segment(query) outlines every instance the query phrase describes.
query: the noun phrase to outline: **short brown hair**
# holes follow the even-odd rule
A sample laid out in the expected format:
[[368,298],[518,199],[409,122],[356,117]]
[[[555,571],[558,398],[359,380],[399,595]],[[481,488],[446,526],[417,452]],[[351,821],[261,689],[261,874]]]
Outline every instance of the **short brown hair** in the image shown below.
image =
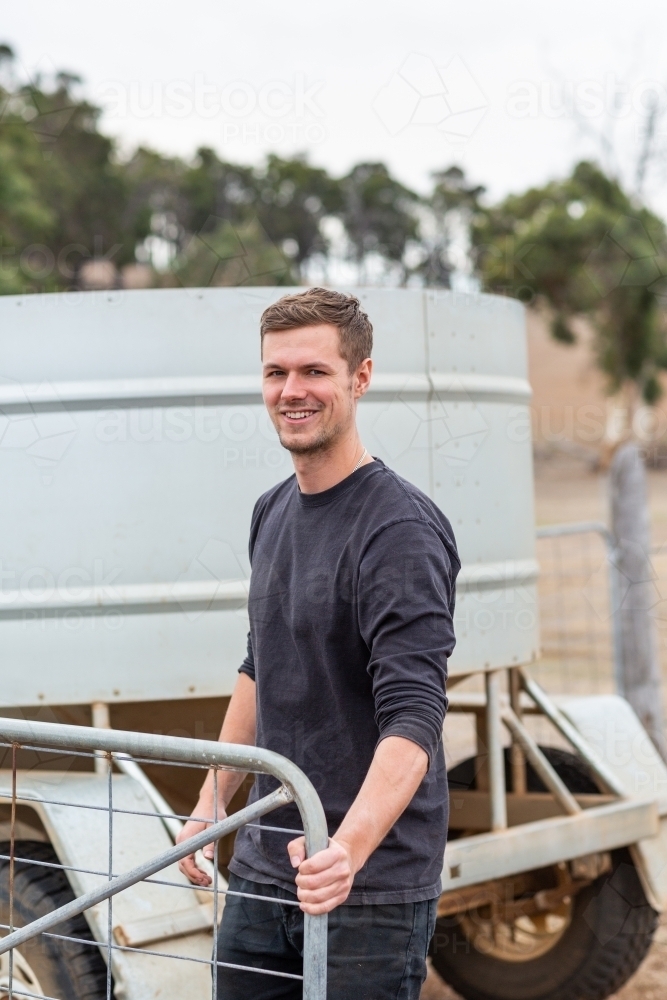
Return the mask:
[[331,324],[339,330],[340,354],[347,361],[349,372],[354,372],[362,362],[371,355],[373,340],[373,327],[367,315],[361,308],[359,300],[353,296],[319,287],[313,287],[304,292],[284,296],[267,308],[262,315],[260,329],[262,343],[265,333],[283,331],[318,324]]

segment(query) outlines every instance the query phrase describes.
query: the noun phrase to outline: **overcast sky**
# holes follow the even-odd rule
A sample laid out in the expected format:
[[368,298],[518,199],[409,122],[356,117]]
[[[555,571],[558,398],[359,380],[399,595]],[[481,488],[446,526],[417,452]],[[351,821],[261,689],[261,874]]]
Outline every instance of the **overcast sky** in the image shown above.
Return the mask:
[[[595,135],[615,121],[615,145],[629,177],[650,94],[667,83],[663,44],[667,34],[667,4],[658,0],[505,0],[469,0],[463,4],[430,0],[341,0],[329,5],[295,0],[236,3],[204,0],[114,0],[114,4],[75,0],[29,0],[22,4],[4,4],[1,32],[18,53],[24,73],[61,68],[81,74],[86,95],[104,107],[102,129],[117,136],[126,151],[143,142],[164,152],[190,156],[200,144],[212,145],[223,158],[256,163],[269,149],[284,155],[305,150],[313,161],[339,173],[361,160],[384,160],[403,181],[424,191],[431,172],[457,162],[494,197],[563,174],[577,158],[598,151],[597,140],[582,137],[577,118]],[[667,198],[656,174],[646,195],[666,215]]]

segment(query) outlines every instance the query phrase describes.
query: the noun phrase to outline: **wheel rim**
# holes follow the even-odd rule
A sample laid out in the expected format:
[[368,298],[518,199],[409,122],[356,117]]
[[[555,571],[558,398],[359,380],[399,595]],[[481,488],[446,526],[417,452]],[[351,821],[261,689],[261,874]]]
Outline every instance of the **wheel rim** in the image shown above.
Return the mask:
[[[15,948],[13,954],[13,965],[12,976],[14,989],[24,987],[26,991],[39,996],[46,996],[37,977],[29,964]],[[5,953],[0,958],[0,1000],[9,996],[10,963],[9,953]]]
[[478,910],[458,916],[460,926],[467,940],[482,954],[507,962],[520,963],[535,960],[550,951],[561,939],[571,924],[574,902],[569,897],[549,912],[519,916],[512,920],[504,920],[491,914],[482,916]]

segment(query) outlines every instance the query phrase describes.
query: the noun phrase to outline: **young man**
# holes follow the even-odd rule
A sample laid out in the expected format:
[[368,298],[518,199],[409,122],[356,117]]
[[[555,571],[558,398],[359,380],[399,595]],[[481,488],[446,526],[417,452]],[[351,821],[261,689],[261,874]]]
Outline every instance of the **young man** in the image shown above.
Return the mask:
[[[238,832],[229,886],[238,892],[300,902],[300,908],[234,895],[227,896],[219,937],[218,961],[291,973],[300,973],[304,913],[329,913],[329,997],[333,1000],[417,1000],[425,974],[425,958],[434,927],[448,817],[447,781],[441,735],[444,716],[447,661],[455,644],[452,623],[455,578],[460,566],[450,523],[428,498],[367,453],[356,428],[356,407],[371,381],[372,326],[356,298],[316,287],[300,294],[286,296],[263,312],[261,326],[264,400],[283,446],[292,453],[295,474],[259,498],[252,517],[248,648],[221,732],[220,741],[262,746],[289,757],[310,777],[323,803],[331,837],[328,848],[306,859],[303,838],[248,827]],[[301,998],[300,982],[219,967],[219,1000]],[[218,773],[219,817],[243,778],[233,772]],[[266,825],[299,829],[301,819],[292,804],[267,816]],[[193,816],[213,816],[213,780],[208,774]],[[210,881],[190,856],[180,866],[193,883],[207,885]],[[275,786],[275,779],[258,775],[251,795],[256,799]],[[206,825],[190,820],[178,839],[194,835]]]

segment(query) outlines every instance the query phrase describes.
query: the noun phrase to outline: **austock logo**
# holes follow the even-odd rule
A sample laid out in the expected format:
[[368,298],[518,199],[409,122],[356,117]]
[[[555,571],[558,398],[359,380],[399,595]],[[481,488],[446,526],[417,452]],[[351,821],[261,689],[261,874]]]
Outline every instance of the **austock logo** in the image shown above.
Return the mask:
[[474,459],[489,432],[489,426],[479,406],[471,400],[462,384],[456,390],[461,399],[451,400],[435,392],[428,403],[415,398],[414,387],[408,379],[404,388],[378,416],[373,427],[376,436],[391,460],[396,460],[414,450],[432,450],[452,469],[463,469]]
[[460,56],[455,55],[445,67],[439,67],[427,56],[411,52],[376,97],[372,107],[391,136],[396,136],[412,125],[432,127],[448,141],[460,143],[470,139],[488,109],[488,100]]
[[77,424],[60,399],[55,386],[46,382],[32,385],[22,384],[12,379],[0,377],[0,450],[23,452],[30,456],[40,471],[43,485],[51,485],[55,469],[72,443],[77,431]]
[[621,215],[609,232],[605,235],[597,248],[590,253],[585,265],[586,273],[602,298],[619,287],[644,287],[659,295],[667,295],[667,277],[663,272],[662,260],[647,230],[639,219]]

